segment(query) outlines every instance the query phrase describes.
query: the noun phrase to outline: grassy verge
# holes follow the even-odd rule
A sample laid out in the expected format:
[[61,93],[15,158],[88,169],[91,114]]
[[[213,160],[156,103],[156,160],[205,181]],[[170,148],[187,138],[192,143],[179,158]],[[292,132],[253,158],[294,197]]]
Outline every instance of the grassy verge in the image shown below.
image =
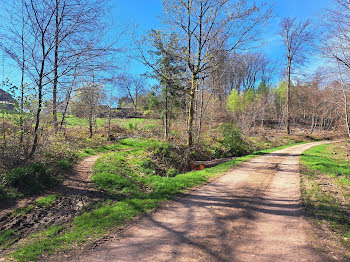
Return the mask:
[[321,145],[306,151],[301,157],[302,171],[302,178],[301,182],[302,192],[302,197],[306,208],[309,215],[320,225],[327,228],[337,236],[341,244],[350,252],[350,164],[350,160],[348,156],[350,151],[350,144],[345,142],[335,144]]
[[[110,199],[105,202],[101,203],[92,210],[84,213],[76,218],[71,223],[47,228],[45,231],[31,235],[17,246],[17,250],[9,255],[17,261],[36,261],[42,254],[49,255],[58,251],[67,251],[85,243],[89,243],[123,225],[129,220],[136,216],[153,210],[163,201],[168,200],[194,186],[201,185],[209,180],[217,177],[242,162],[267,153],[290,146],[286,145],[278,148],[260,151],[250,155],[240,157],[212,168],[177,175],[172,177],[166,176],[158,176],[148,162],[148,153],[150,148],[158,147],[165,143],[146,140],[125,139],[115,148],[128,150],[117,152],[111,152],[104,155],[95,163],[93,180],[98,187],[110,194]],[[51,202],[54,197],[40,201],[44,203]],[[14,232],[7,232],[4,238]]]

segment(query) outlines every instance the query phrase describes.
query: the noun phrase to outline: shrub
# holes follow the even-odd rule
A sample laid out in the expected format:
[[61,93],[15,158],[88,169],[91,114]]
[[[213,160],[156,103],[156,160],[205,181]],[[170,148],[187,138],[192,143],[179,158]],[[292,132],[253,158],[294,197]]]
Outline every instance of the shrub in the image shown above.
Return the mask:
[[49,171],[43,164],[39,163],[35,163],[26,167],[22,167],[11,170],[4,174],[5,183],[12,187],[17,189],[25,194],[30,195],[36,194],[52,186],[58,182],[50,175]]
[[172,148],[170,144],[162,144],[155,147],[154,148],[154,154],[162,158],[166,158],[170,157],[170,155]]
[[154,174],[156,169],[156,167],[152,160],[148,158],[140,162],[139,166],[140,166],[142,172],[144,172],[146,174]]
[[251,149],[249,145],[242,137],[242,135],[240,129],[235,126],[231,124],[223,124],[221,128],[222,135],[222,139],[219,141],[222,146],[225,149],[222,151],[219,149],[215,152],[223,155],[221,156],[224,157],[237,156],[237,157],[246,155],[250,153]]
[[174,177],[179,174],[179,171],[173,168],[171,168],[167,170],[167,177]]
[[0,200],[7,199],[8,197],[5,187],[3,184],[0,184]]

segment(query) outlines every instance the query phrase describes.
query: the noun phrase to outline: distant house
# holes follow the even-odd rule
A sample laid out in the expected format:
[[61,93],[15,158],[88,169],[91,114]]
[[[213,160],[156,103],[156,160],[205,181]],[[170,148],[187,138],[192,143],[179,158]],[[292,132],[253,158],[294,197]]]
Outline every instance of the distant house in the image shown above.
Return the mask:
[[13,110],[15,109],[15,105],[16,101],[12,96],[12,95],[5,91],[1,89],[0,90],[0,110]]

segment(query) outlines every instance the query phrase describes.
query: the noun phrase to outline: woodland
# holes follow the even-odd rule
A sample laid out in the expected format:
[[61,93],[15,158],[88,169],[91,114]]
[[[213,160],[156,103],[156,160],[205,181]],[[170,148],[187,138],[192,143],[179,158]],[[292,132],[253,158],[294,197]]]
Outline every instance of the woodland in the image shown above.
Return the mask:
[[[204,183],[213,174],[200,171],[196,177],[190,174],[192,161],[209,161],[234,158],[237,163],[257,152],[297,143],[325,140],[338,140],[347,141],[350,137],[350,2],[346,0],[333,0],[332,8],[323,11],[319,18],[281,17],[276,35],[283,47],[283,56],[275,59],[261,51],[266,42],[264,31],[277,14],[272,1],[220,0],[163,0],[159,26],[142,32],[135,25],[122,25],[112,12],[113,0],[0,0],[0,49],[3,55],[3,78],[0,84],[0,218],[0,255],[20,261],[35,261],[58,250],[64,252],[85,243],[87,239],[95,240],[107,233],[107,228],[113,228],[141,213],[150,211],[161,202],[181,192],[188,187]],[[349,163],[342,172],[346,200],[340,204],[341,226],[331,229],[345,239],[345,246],[349,251],[349,194],[350,142],[344,142],[343,149],[332,148],[340,161]],[[67,184],[67,180],[80,164],[84,163],[83,169],[92,169],[91,185]],[[137,62],[145,71],[139,74],[129,69]],[[227,163],[214,168],[215,173],[228,171]],[[126,211],[125,201],[132,201],[138,208]],[[306,70],[314,59],[320,62],[315,70]],[[82,161],[95,156],[93,163]],[[113,213],[118,207],[120,220]],[[36,235],[40,241],[35,244]]]

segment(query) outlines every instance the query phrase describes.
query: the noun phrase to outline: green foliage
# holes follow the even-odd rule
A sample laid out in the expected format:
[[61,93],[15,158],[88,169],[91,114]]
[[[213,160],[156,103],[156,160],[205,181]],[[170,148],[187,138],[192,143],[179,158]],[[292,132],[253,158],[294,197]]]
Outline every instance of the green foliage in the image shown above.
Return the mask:
[[245,93],[239,94],[237,90],[233,88],[230,95],[227,100],[227,105],[228,109],[232,112],[239,112],[244,110],[249,106],[255,102],[256,95],[254,90],[252,89],[247,90]]
[[155,155],[157,155],[163,158],[170,157],[170,155],[172,147],[170,144],[163,144],[156,146],[153,150]]
[[152,91],[148,93],[146,99],[146,104],[144,109],[147,110],[158,110],[161,106],[162,102],[161,97],[157,95],[155,91]]
[[8,198],[8,194],[4,185],[0,183],[0,200],[3,200]]
[[243,103],[244,108],[246,108],[255,101],[255,91],[253,89],[249,89],[245,92],[244,96]]
[[180,53],[182,52],[178,37],[176,34],[168,35],[162,31],[152,30],[149,36],[152,42],[154,49],[149,52],[155,62],[152,68],[155,68],[153,77],[158,80],[162,89],[160,99],[161,97],[161,103],[157,105],[163,108],[163,113],[165,112],[166,100],[168,101],[168,106],[169,108],[171,103],[172,110],[168,109],[168,113],[175,108],[181,108],[184,106],[182,97],[185,88],[183,84],[183,76],[187,70],[183,60],[180,59]]
[[156,167],[152,160],[148,158],[140,162],[140,171],[141,171],[146,174],[151,175],[149,174],[154,174],[156,169]]
[[222,136],[223,138],[219,141],[222,146],[223,146],[224,150],[223,152],[217,151],[216,154],[225,157],[236,156],[240,156],[247,155],[251,150],[248,143],[243,140],[242,136],[241,131],[235,126],[231,124],[223,124],[221,128],[222,130]]
[[56,184],[57,184],[57,180],[51,176],[49,171],[43,164],[39,163],[34,163],[26,167],[22,167],[11,170],[4,174],[5,183],[10,186],[15,188],[27,195],[32,195],[41,192],[46,189],[51,187]]
[[274,88],[275,95],[280,101],[285,102],[287,95],[287,83],[285,81],[281,81],[275,89]]
[[169,168],[167,171],[167,177],[174,177],[179,174],[178,170],[177,170],[173,168]]
[[270,85],[265,84],[267,83],[261,82],[258,87],[257,90],[257,94],[261,95],[265,95],[265,97],[268,93],[270,88]]
[[237,90],[235,89],[234,88],[231,92],[230,96],[228,98],[227,102],[227,106],[230,110],[232,112],[240,111],[244,108],[242,108],[241,100]]

